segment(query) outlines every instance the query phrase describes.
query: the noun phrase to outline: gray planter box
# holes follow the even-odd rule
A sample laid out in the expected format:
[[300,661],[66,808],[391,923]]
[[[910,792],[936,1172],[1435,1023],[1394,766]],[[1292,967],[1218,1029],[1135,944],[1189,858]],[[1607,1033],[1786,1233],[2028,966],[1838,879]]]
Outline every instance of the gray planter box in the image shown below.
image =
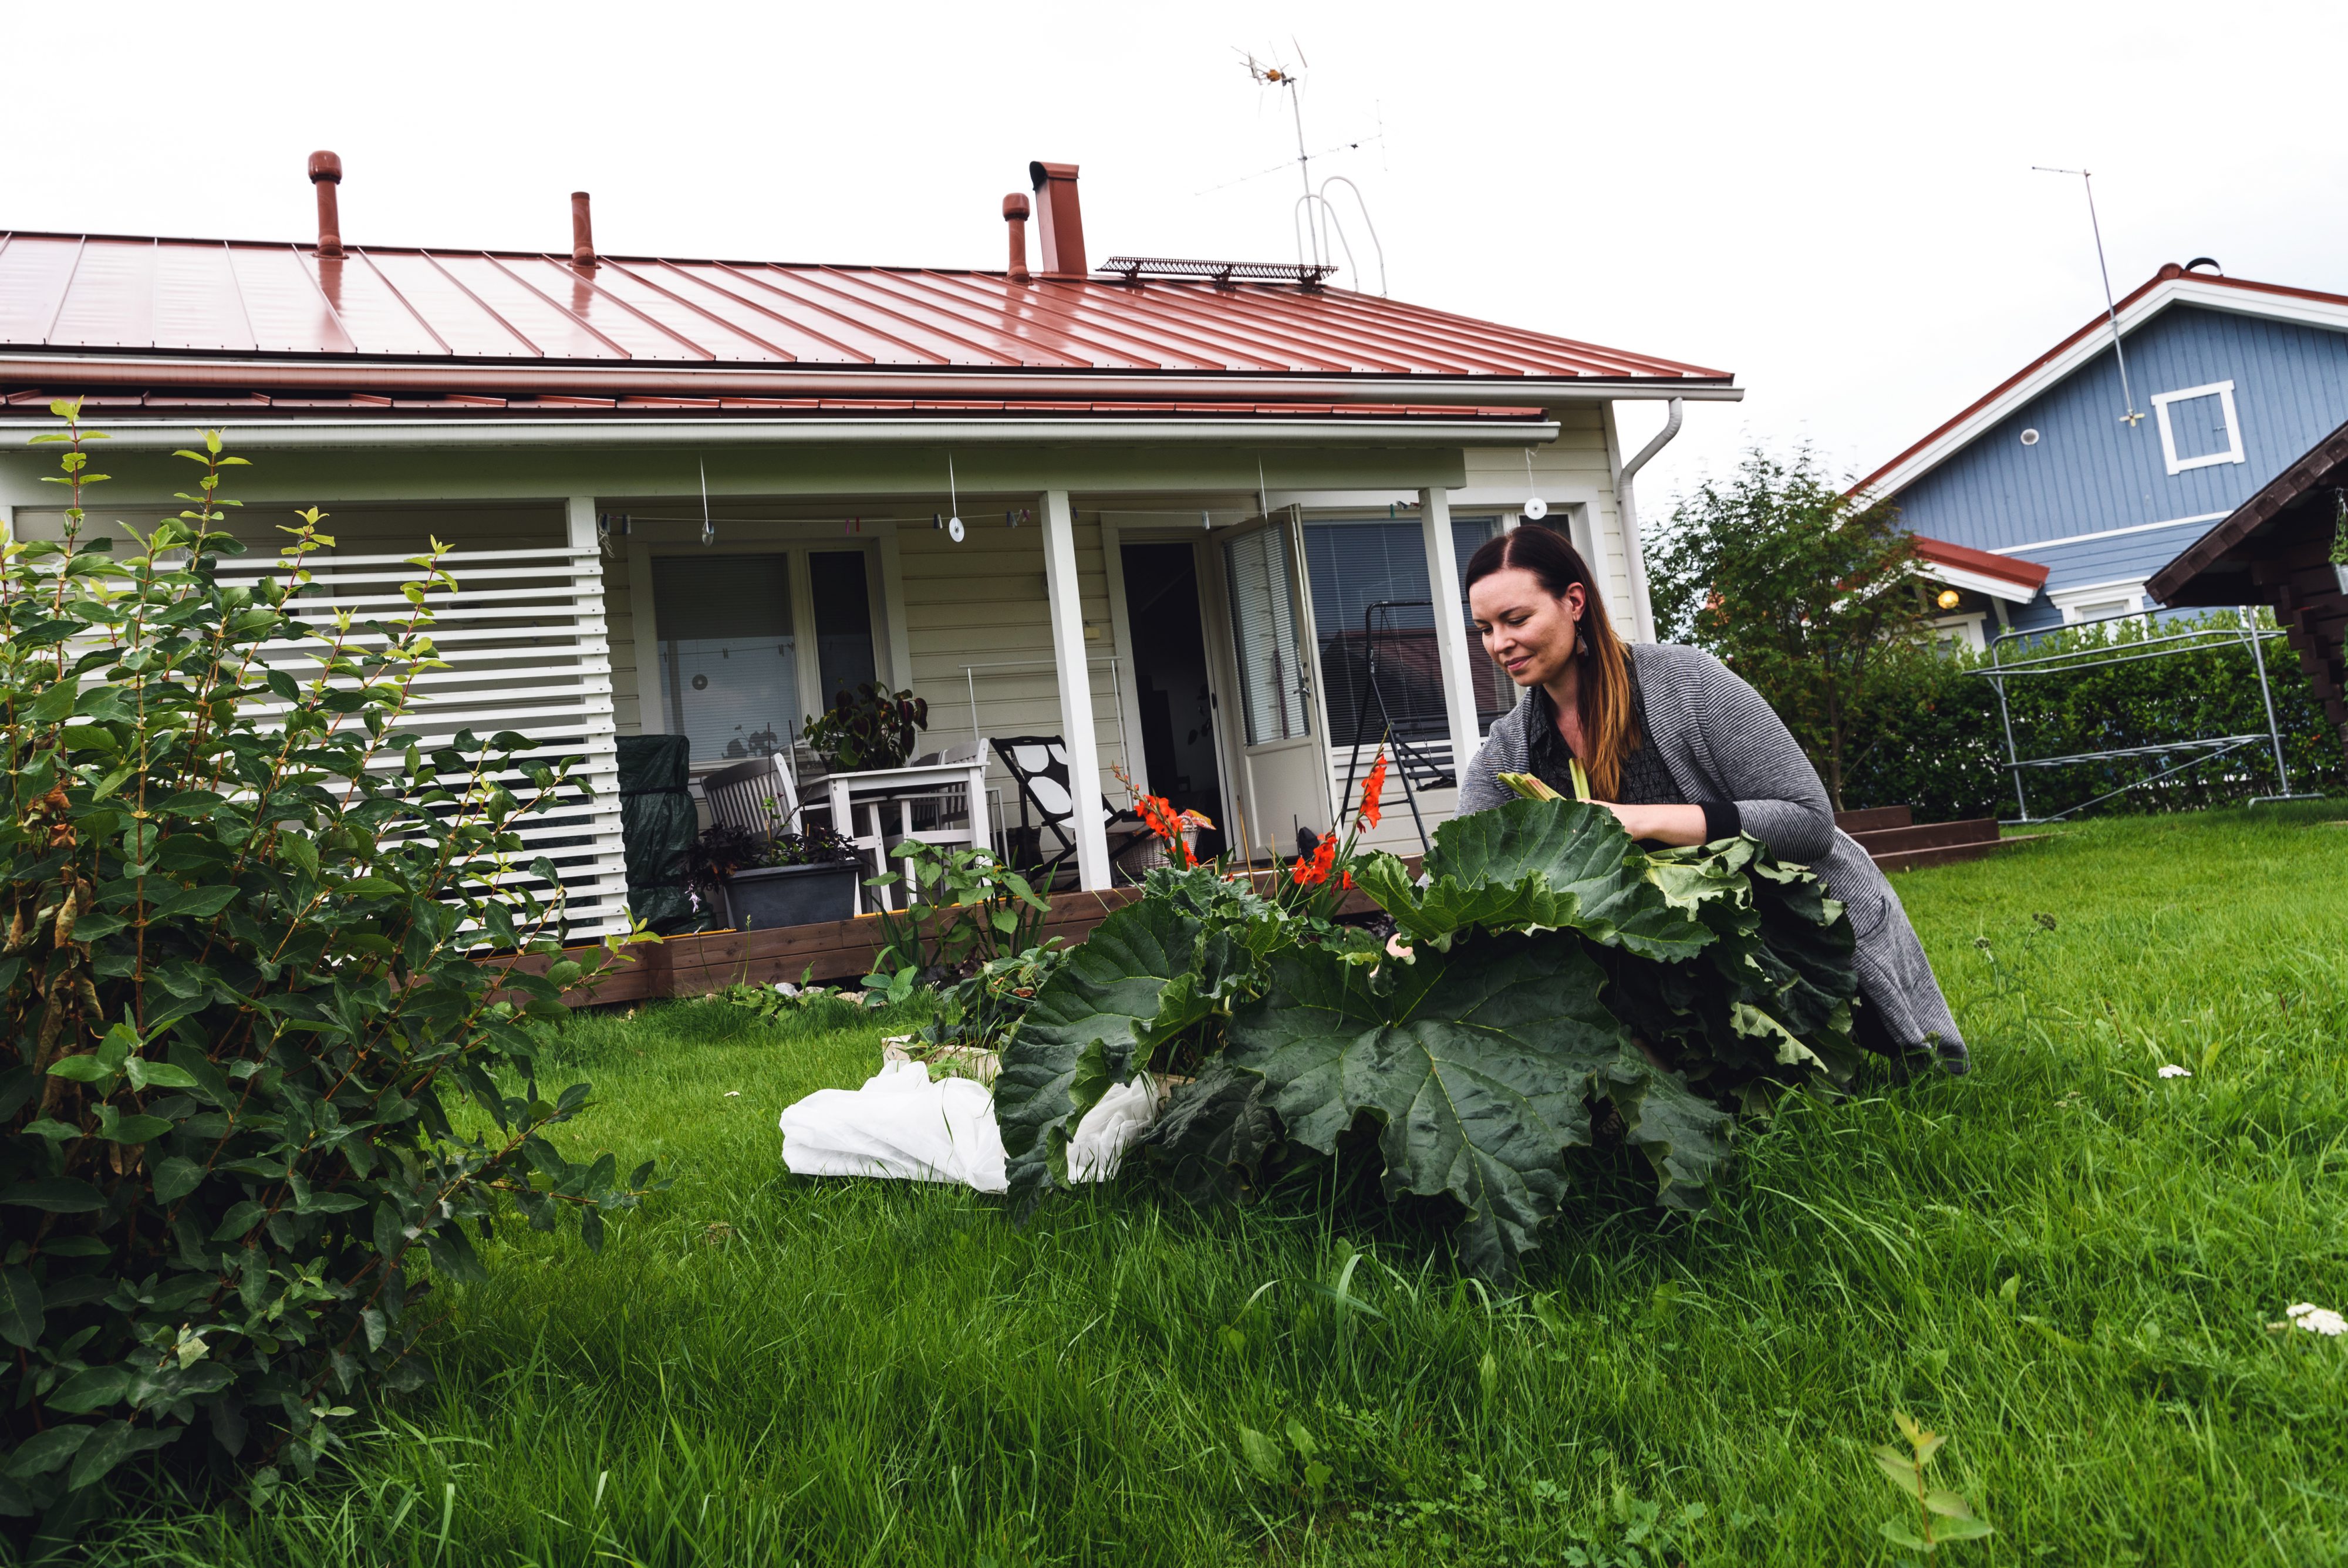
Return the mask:
[[862,867],[854,861],[815,864],[748,869],[735,872],[722,883],[728,923],[736,929],[753,930],[842,921],[854,917],[857,888]]
[[2334,563],[2333,568],[2339,589],[2344,594],[2348,594],[2348,565]]

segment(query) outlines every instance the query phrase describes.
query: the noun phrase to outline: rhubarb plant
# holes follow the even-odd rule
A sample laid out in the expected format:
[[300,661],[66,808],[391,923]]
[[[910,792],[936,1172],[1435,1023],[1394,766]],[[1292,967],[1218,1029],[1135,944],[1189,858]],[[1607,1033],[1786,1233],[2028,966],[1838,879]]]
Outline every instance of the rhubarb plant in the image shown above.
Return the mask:
[[1391,947],[1294,920],[1208,868],[1153,873],[1141,902],[1112,915],[1046,984],[1007,1049],[995,1102],[1022,1208],[1065,1182],[1067,1133],[1108,1088],[1147,1072],[1179,1079],[1138,1154],[1139,1167],[1195,1200],[1255,1197],[1299,1164],[1370,1150],[1386,1199],[1445,1199],[1457,1210],[1462,1260],[1496,1280],[1514,1276],[1606,1125],[1647,1160],[1662,1205],[1701,1209],[1727,1170],[1733,1118],[1803,1087],[1832,1093],[1855,1070],[1853,939],[1840,905],[1810,871],[1778,861],[1749,836],[1686,850],[1643,850],[1602,805],[1529,798],[1443,825],[1418,878],[1390,854],[1347,855],[1341,870],[1395,922]]

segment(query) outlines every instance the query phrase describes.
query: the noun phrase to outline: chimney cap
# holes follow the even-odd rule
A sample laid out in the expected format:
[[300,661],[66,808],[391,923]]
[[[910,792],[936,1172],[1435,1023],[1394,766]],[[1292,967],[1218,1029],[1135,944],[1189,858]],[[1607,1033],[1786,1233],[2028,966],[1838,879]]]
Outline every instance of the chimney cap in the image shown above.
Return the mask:
[[1032,210],[1029,197],[1024,193],[1013,192],[1004,196],[1002,207],[1002,216],[1007,221],[1023,221],[1030,218]]
[[338,184],[343,177],[343,165],[339,156],[335,151],[321,150],[310,154],[307,162],[307,176],[314,183],[323,181]]

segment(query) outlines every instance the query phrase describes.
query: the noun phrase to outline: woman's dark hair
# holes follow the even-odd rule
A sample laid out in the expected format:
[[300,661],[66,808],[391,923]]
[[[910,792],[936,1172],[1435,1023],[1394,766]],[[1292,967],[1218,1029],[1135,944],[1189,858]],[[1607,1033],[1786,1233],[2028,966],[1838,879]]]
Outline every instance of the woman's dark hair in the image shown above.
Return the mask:
[[1579,626],[1578,708],[1586,755],[1581,758],[1596,798],[1611,800],[1619,790],[1623,759],[1640,745],[1641,736],[1633,717],[1627,649],[1612,627],[1603,597],[1585,561],[1560,531],[1529,522],[1485,542],[1469,560],[1465,575],[1469,590],[1481,579],[1509,568],[1529,572],[1551,597],[1563,600],[1569,588],[1579,583],[1586,593]]

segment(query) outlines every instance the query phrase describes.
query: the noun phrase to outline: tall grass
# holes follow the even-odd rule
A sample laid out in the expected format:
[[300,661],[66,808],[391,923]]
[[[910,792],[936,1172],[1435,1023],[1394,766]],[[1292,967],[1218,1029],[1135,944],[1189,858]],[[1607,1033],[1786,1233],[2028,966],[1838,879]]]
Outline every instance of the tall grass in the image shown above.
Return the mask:
[[111,1527],[98,1554],[113,1563],[1849,1563],[1901,1560],[1877,1530],[1901,1507],[1866,1455],[1904,1408],[1952,1439],[1933,1469],[2001,1532],[1955,1561],[2303,1564],[2348,1555],[2348,1343],[2268,1328],[2293,1301],[2348,1305],[2346,827],[2322,825],[2337,806],[2090,823],[1997,861],[1912,873],[1899,882],[1975,1050],[1972,1078],[1875,1085],[1849,1104],[1795,1107],[1745,1139],[1742,1171],[1719,1212],[1695,1221],[1643,1207],[1632,1171],[1599,1170],[1521,1294],[1505,1297],[1460,1274],[1442,1251],[1440,1219],[1302,1202],[1198,1214],[1142,1187],[1057,1201],[1019,1230],[994,1199],[924,1185],[794,1180],[780,1170],[775,1116],[800,1094],[867,1076],[888,1023],[845,1012],[773,1027],[705,1002],[579,1021],[561,1046],[598,1088],[582,1141],[660,1161],[675,1183],[593,1257],[517,1228],[492,1248],[489,1283],[451,1295],[429,1343],[438,1385],[380,1408],[345,1466],[253,1516],[160,1503]]

